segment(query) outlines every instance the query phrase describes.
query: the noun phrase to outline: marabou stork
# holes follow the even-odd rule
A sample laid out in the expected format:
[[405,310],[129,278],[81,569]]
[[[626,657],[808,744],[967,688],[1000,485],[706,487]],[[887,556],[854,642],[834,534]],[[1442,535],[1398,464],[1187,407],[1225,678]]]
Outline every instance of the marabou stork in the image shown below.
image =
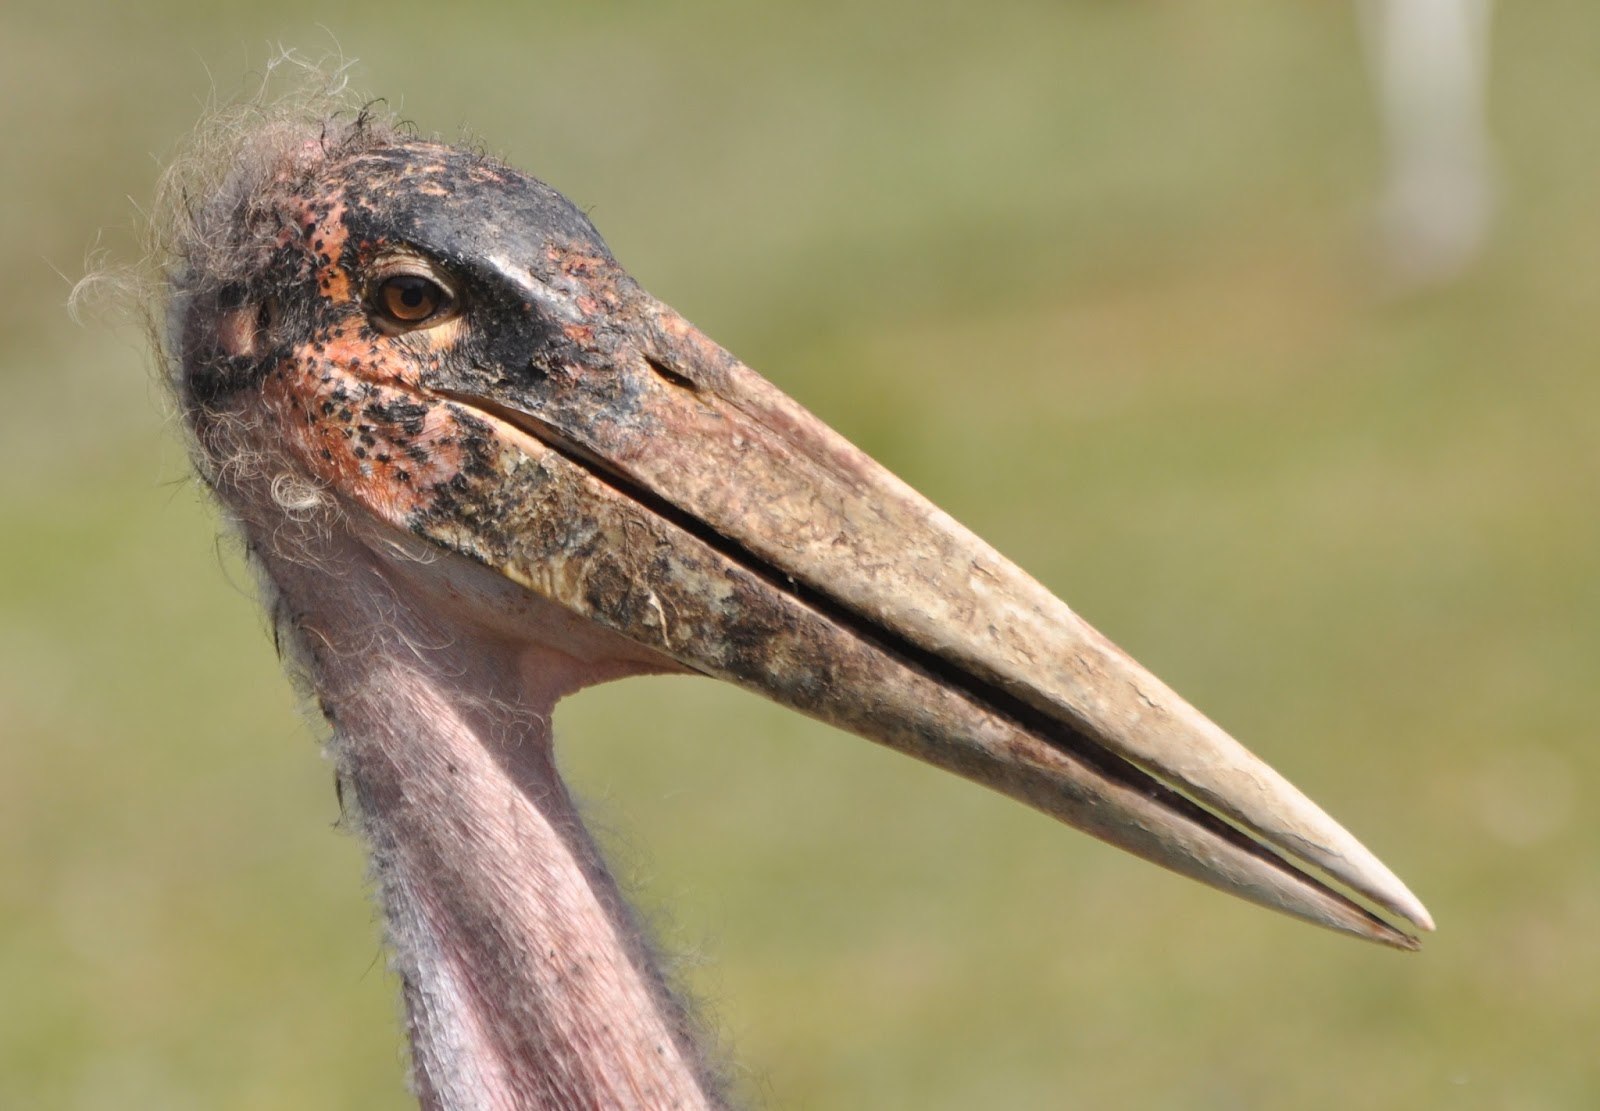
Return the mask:
[[407,1011],[416,1093],[426,1108],[694,1108],[726,1105],[723,1089],[584,829],[553,762],[549,718],[560,697],[600,681],[647,673],[709,674],[1002,792],[1148,860],[1271,908],[1403,949],[1433,925],[1418,899],[1347,831],[1022,572],[639,287],[617,263],[586,216],[549,186],[478,153],[417,139],[365,117],[308,125],[267,122],[236,141],[226,173],[171,205],[165,347],[199,470],[242,533],[264,581],[283,641],[330,725],[337,776],[367,841]]

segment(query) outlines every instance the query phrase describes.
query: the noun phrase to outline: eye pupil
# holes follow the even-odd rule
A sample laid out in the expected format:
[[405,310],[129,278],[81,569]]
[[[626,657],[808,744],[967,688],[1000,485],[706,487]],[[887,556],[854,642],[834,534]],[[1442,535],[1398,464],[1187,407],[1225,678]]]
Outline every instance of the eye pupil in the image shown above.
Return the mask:
[[449,303],[449,296],[439,284],[427,278],[416,275],[394,275],[384,280],[378,288],[377,307],[380,313],[392,323],[416,326],[428,322],[442,313]]

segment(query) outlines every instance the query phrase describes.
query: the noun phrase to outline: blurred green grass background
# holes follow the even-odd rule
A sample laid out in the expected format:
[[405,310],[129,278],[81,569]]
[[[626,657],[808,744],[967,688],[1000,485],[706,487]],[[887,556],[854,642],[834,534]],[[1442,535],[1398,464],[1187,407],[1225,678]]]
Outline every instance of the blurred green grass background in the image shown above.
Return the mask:
[[1432,907],[1441,932],[1411,958],[1318,932],[1166,876],[990,795],[707,682],[647,679],[585,693],[557,716],[565,764],[722,1040],[751,1102],[795,1108],[1600,1107],[1600,837],[1594,704],[1600,649],[1600,203],[1600,7],[1571,0],[1498,12],[1493,103],[1504,202],[1489,255],[1450,289],[1399,302],[1379,297],[1367,239],[1380,147],[1348,5],[1065,3],[349,5],[33,4],[0,11],[0,383],[0,1108],[327,1108],[408,1106],[395,999],[354,840],[338,831],[331,777],[279,673],[246,571],[215,531],[136,331],[70,323],[63,303],[91,245],[132,255],[136,208],[210,96],[233,97],[280,44],[358,57],[355,80],[431,132],[472,135],[587,206],[620,259],[651,289],[998,546],[1295,780],[1389,861]]

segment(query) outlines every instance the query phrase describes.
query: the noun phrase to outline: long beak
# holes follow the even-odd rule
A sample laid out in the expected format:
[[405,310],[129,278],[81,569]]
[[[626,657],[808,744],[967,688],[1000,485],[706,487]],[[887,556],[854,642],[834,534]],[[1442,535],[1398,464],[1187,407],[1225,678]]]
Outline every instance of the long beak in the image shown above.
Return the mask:
[[550,374],[534,393],[433,383],[430,391],[493,447],[485,465],[462,477],[452,491],[452,512],[415,517],[410,528],[490,566],[528,589],[677,661],[1005,793],[1141,857],[1259,904],[1399,948],[1418,947],[1411,930],[1432,930],[1430,915],[1390,870],[1302,794],[1004,558],[659,303],[641,297],[620,350],[614,344],[604,374]]

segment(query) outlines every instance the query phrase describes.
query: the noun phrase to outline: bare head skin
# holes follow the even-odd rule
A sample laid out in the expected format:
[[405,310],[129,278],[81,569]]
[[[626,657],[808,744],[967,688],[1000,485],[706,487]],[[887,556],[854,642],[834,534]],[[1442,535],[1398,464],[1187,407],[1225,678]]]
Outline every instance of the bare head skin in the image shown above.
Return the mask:
[[615,261],[587,218],[548,186],[485,157],[358,121],[268,126],[240,139],[226,178],[179,207],[172,253],[167,348],[199,468],[239,527],[263,574],[283,634],[331,726],[339,777],[358,806],[406,999],[417,1093],[427,1108],[722,1106],[723,1086],[578,820],[552,760],[549,718],[557,699],[590,683],[655,671],[714,675],[1007,794],[1156,863],[1274,909],[1403,949],[1433,924],[1407,888],[1341,827],[1027,576],[641,289]]

